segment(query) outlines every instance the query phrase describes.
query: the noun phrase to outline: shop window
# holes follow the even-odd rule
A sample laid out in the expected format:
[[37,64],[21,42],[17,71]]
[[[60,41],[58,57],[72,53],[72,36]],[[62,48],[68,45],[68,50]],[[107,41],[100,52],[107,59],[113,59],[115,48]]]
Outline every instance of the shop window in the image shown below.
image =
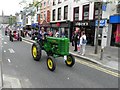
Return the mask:
[[89,18],[89,3],[88,5],[84,5],[83,8],[83,20],[88,20]]
[[61,8],[58,8],[58,20],[61,20]]
[[52,14],[53,18],[53,21],[55,21],[55,8],[53,11],[53,16]]
[[68,5],[64,7],[64,19],[68,19]]
[[[94,11],[94,19],[98,19],[98,10],[100,2],[95,2]],[[102,10],[101,10],[100,14],[100,18],[102,18]],[[101,9],[102,9],[102,5],[101,4]]]
[[44,20],[46,20],[46,12],[44,10]]
[[75,7],[77,8],[74,8],[74,18],[75,22],[77,20],[79,20],[79,7]]

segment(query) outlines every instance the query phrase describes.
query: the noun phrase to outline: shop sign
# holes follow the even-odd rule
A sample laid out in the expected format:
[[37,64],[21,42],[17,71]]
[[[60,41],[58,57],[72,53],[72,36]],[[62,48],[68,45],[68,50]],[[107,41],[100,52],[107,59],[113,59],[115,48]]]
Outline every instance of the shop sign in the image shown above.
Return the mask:
[[[105,26],[107,22],[107,20],[100,20],[100,26]],[[98,26],[98,20],[95,21],[95,26]]]
[[76,22],[75,25],[78,26],[88,26],[90,24],[87,22]]

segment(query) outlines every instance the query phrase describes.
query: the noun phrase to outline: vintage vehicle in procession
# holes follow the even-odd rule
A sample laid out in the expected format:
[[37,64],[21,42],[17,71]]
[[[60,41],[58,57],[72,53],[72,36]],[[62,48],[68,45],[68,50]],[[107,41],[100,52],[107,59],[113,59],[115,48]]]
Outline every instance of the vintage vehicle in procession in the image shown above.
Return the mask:
[[20,36],[20,32],[16,30],[11,30],[9,36],[9,40],[13,42],[14,40],[21,41],[22,41],[22,37]]
[[37,42],[33,43],[32,48],[32,54],[33,58],[35,61],[39,61],[41,58],[42,54],[42,50],[44,50],[47,54],[48,58],[47,56],[47,66],[50,71],[54,71],[56,67],[55,58],[60,57],[64,57],[65,62],[67,66],[71,67],[75,64],[75,60],[73,56],[69,53],[69,39],[67,38],[61,38],[51,37],[45,36],[44,40],[42,39],[37,40],[35,41]]

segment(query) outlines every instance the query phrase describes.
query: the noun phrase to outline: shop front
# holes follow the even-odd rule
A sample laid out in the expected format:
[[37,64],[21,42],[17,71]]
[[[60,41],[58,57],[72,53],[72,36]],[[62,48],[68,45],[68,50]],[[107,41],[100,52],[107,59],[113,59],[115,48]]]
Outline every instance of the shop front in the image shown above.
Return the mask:
[[110,16],[110,24],[112,24],[112,28],[110,29],[112,29],[111,34],[111,46],[118,45],[116,46],[120,46],[120,15],[112,15],[114,16]]
[[87,42],[88,40],[87,44],[93,45],[94,43],[95,27],[95,21],[93,20],[90,20],[86,21],[74,21],[74,31],[76,27],[80,28],[81,32],[82,30],[86,30],[85,31],[87,38]]
[[55,33],[58,29],[60,36],[59,37],[65,36],[66,37],[70,39],[71,41],[71,38],[70,38],[72,35],[72,31],[73,27],[72,29],[73,25],[72,22],[68,21],[63,21],[65,22],[52,22],[50,23],[51,27],[51,29],[53,32],[54,35]]
[[48,23],[44,20],[40,25],[40,31],[42,27],[47,31],[50,30],[50,23]]

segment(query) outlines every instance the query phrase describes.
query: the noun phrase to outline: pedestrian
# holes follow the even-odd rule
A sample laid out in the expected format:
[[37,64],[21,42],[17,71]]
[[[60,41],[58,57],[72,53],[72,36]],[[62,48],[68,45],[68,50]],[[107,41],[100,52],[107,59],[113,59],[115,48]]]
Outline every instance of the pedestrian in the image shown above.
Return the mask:
[[55,37],[59,37],[59,32],[60,31],[56,30]]
[[85,55],[85,49],[87,41],[86,38],[85,31],[82,31],[80,40],[81,48],[81,55]]
[[74,39],[75,47],[74,51],[77,51],[77,46],[78,38],[78,34],[79,28],[76,28]]
[[75,30],[72,34],[72,39],[71,37],[72,45],[73,46],[74,46],[74,42]]
[[80,53],[81,44],[80,41],[81,33],[79,29],[78,35],[77,48],[78,53]]

